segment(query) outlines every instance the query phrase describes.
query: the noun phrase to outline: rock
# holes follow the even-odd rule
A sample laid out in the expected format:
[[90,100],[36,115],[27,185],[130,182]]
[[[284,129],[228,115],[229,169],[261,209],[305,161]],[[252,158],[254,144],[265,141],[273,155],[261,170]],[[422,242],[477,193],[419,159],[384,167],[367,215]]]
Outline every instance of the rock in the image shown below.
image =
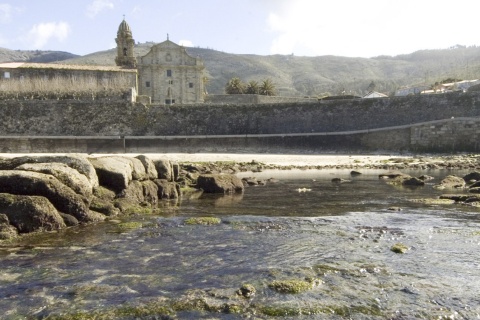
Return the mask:
[[467,182],[472,181],[470,180],[480,181],[480,172],[476,171],[474,171],[464,176],[463,179]]
[[117,159],[120,157],[100,157],[98,158],[90,158],[89,160],[92,164],[96,171],[99,180],[99,184],[108,188],[116,192],[120,192],[128,187],[129,184],[132,180],[133,171],[131,163]]
[[177,181],[178,177],[179,179],[181,169],[180,165],[178,163],[174,163],[172,164],[173,172],[173,181]]
[[132,179],[141,181],[149,179],[149,177],[146,171],[146,169],[141,160],[136,158],[124,157],[118,157],[120,161],[125,161],[131,165],[132,169]]
[[434,177],[427,175],[422,175],[417,178],[423,181],[429,181],[435,179]]
[[237,294],[242,296],[246,298],[250,298],[254,296],[256,292],[256,290],[254,286],[250,284],[243,284],[241,288],[236,291]]
[[63,163],[72,168],[76,170],[80,173],[87,177],[92,187],[94,188],[98,187],[99,183],[97,175],[95,169],[86,157],[82,155],[74,154],[68,155],[58,155],[36,156],[27,156],[12,158],[5,159],[0,159],[0,170],[12,170],[21,165],[27,163]]
[[48,231],[57,230],[65,227],[66,226],[62,218],[57,211],[55,207],[51,204],[47,198],[40,196],[13,195],[13,194],[0,193],[0,212],[7,216],[10,223],[12,225],[21,233],[25,233],[39,231]]
[[92,186],[86,176],[80,173],[75,169],[69,167],[65,164],[61,163],[26,163],[15,168],[15,170],[20,170],[36,172],[52,175],[64,184],[69,187],[78,194],[82,195],[87,199],[89,204],[92,197]]
[[7,215],[3,214],[0,214],[0,240],[8,240],[17,237],[18,233],[17,229],[11,225],[10,224]]
[[117,197],[120,198],[124,198],[134,202],[139,203],[139,204],[144,202],[144,198],[143,189],[141,182],[136,180],[134,180],[129,183],[128,187],[123,190],[119,193]]
[[403,186],[424,186],[425,184],[426,183],[422,180],[418,178],[412,177],[408,178],[405,178],[402,183]]
[[156,185],[158,188],[158,198],[161,199],[176,199],[180,197],[181,193],[179,185],[177,183],[169,181],[165,179],[157,179],[153,181]]
[[[142,181],[142,185],[144,198],[144,201],[152,205],[156,205],[158,203],[159,197],[159,188],[155,182],[150,180],[146,180],[148,181]],[[180,190],[179,186],[175,183],[172,182],[175,186],[177,193],[177,199],[180,195]]]
[[340,178],[334,178],[330,181],[333,183],[342,183],[351,182],[351,180],[344,179]]
[[472,197],[472,195],[464,194],[443,194],[441,195],[440,195],[439,199],[444,199],[453,200],[456,202],[464,202],[468,199]]
[[350,175],[353,176],[357,176],[363,174],[361,172],[353,170],[353,171],[350,172]]
[[403,173],[399,171],[392,171],[382,174],[379,175],[379,179],[393,179],[400,176],[406,176],[410,177],[410,176]]
[[57,210],[75,216],[81,222],[87,222],[96,221],[89,216],[89,211],[84,201],[84,198],[77,194],[71,189],[62,183],[53,176],[41,173],[17,170],[8,170],[4,171],[0,171],[0,193],[8,193],[18,195],[43,196],[49,200]]
[[476,181],[478,182],[475,182],[469,186],[467,187],[470,188],[475,188],[480,187],[480,181]]
[[245,184],[244,185],[254,186],[259,184],[259,183],[255,177],[245,177],[241,179],[243,180],[241,181]]
[[439,189],[460,189],[465,188],[466,184],[465,180],[462,178],[456,176],[450,175],[441,180],[440,184],[434,186],[434,188]]
[[140,155],[134,158],[140,160],[143,165],[144,168],[146,173],[147,179],[153,180],[158,178],[158,173],[155,166],[154,162],[149,158],[144,155]]
[[403,210],[399,207],[393,206],[394,207],[389,207],[388,210],[391,211],[401,211]]
[[65,222],[66,226],[71,227],[79,225],[80,223],[74,216],[60,212],[59,213],[61,217],[62,217],[64,222]]
[[165,179],[168,181],[174,181],[173,167],[171,162],[165,159],[161,159],[159,160],[154,161],[155,167],[158,173],[158,179]]
[[114,206],[112,201],[108,201],[98,197],[94,196],[90,204],[89,209],[97,212],[101,213],[106,216],[115,216],[119,214],[119,210]]
[[406,253],[409,249],[409,247],[401,243],[396,243],[389,249],[393,252],[400,254]]
[[474,188],[470,188],[468,191],[468,192],[473,193],[480,194],[480,187],[472,187]]
[[201,189],[207,193],[231,193],[242,192],[244,191],[244,187],[241,179],[234,175],[228,174],[203,174],[198,177],[197,182],[197,188]]
[[402,175],[397,175],[389,181],[387,182],[394,185],[411,186],[409,187],[416,186],[421,186],[425,185],[425,182],[419,179],[406,174],[400,174]]

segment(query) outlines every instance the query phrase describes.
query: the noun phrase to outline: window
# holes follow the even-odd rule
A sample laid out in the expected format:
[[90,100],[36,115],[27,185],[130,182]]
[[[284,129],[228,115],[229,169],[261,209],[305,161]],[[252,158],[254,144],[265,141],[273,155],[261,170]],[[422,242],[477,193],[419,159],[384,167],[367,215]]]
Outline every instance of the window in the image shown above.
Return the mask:
[[123,48],[123,52],[124,56],[127,56],[127,48]]
[[165,102],[166,105],[175,104],[175,99],[166,99]]
[[146,87],[150,87],[150,81],[146,81],[145,85]]
[[172,77],[172,70],[167,70],[167,77]]
[[190,82],[189,84],[189,88],[194,88],[194,83]]
[[173,85],[173,80],[168,80],[168,84],[170,85]]
[[10,72],[4,72],[4,77],[5,79],[9,79],[10,77]]

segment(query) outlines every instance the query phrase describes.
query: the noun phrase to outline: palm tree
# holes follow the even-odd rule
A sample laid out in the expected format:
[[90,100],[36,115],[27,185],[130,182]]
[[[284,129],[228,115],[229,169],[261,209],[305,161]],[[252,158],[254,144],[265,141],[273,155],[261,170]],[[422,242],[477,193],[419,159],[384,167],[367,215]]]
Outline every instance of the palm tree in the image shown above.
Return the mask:
[[225,91],[228,94],[243,94],[245,91],[245,84],[237,77],[233,77],[235,78],[230,79],[228,83],[226,84]]
[[263,95],[272,96],[276,95],[274,83],[270,79],[266,79],[264,80],[263,80],[259,88],[259,94]]
[[253,80],[252,80],[248,82],[245,92],[247,94],[258,94],[259,92],[259,85],[257,81]]

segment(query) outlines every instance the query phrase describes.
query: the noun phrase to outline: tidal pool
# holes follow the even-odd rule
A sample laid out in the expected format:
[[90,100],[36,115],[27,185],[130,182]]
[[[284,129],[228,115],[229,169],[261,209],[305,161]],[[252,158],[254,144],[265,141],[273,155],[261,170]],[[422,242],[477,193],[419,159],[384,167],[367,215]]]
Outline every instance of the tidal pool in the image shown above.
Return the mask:
[[[13,244],[0,246],[0,319],[268,319],[282,317],[301,319],[480,319],[480,208],[456,204],[428,204],[411,200],[437,197],[443,193],[453,193],[433,189],[431,185],[449,173],[462,175],[468,172],[431,171],[410,173],[414,175],[428,174],[438,178],[430,184],[417,188],[394,187],[377,178],[380,171],[363,170],[362,175],[351,177],[348,170],[322,171],[294,170],[242,174],[260,179],[272,177],[279,181],[262,186],[248,187],[242,195],[222,196],[190,194],[177,203],[166,203],[159,209],[160,215],[136,215],[102,223],[53,233],[29,236]],[[330,182],[335,176],[352,181],[340,184]],[[397,253],[391,248],[399,243],[405,247],[404,253]],[[247,294],[239,289],[243,286],[255,289]]]

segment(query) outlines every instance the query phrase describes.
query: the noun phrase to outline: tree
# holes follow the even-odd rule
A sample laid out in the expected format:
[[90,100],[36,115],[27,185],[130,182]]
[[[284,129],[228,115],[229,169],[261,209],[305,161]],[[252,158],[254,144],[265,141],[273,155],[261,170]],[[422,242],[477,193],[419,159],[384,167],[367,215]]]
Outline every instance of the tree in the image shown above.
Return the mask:
[[270,79],[266,79],[264,80],[263,80],[259,88],[259,94],[263,95],[272,96],[276,95],[274,83]]
[[253,80],[252,80],[250,81],[249,81],[246,87],[245,93],[248,94],[259,94],[259,85],[257,81]]
[[373,82],[375,81],[371,81],[371,82],[367,88],[367,92],[371,92],[375,90],[376,86],[377,85]]
[[237,77],[233,77],[235,78],[230,79],[228,83],[226,84],[225,91],[228,94],[243,94],[245,91],[245,84]]

